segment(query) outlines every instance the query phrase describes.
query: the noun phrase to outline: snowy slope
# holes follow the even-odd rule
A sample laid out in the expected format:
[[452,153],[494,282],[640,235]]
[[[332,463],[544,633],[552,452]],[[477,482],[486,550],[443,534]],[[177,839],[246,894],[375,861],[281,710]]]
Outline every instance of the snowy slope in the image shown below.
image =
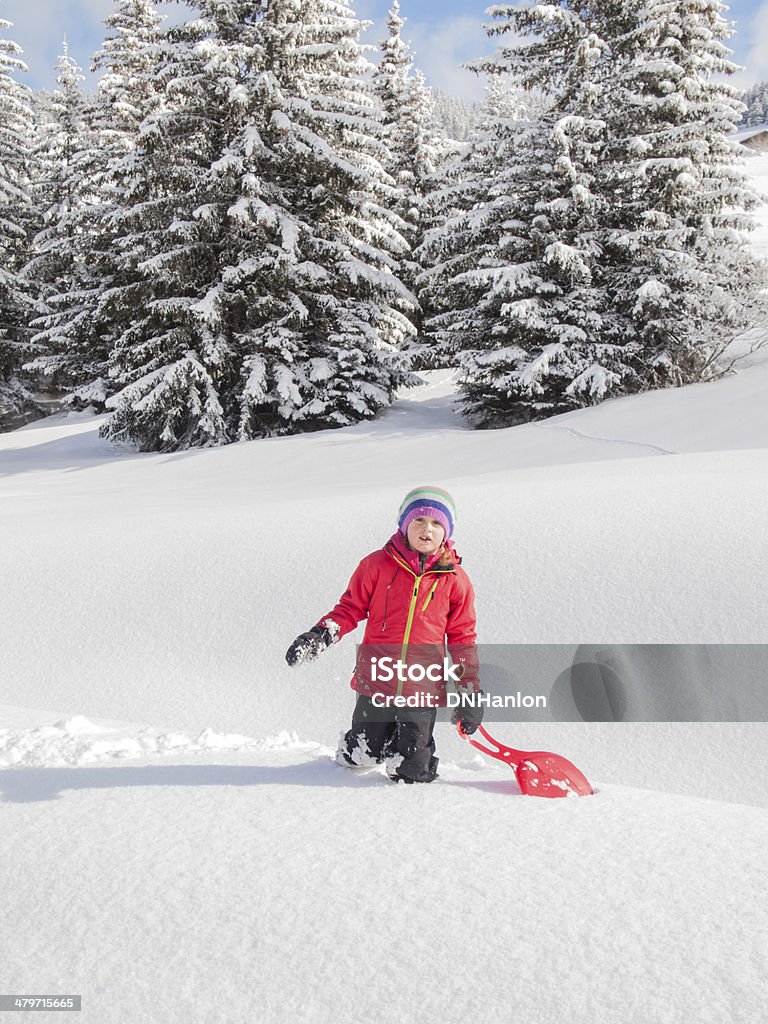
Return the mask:
[[[459,506],[458,543],[477,589],[481,640],[486,642],[571,643],[767,642],[768,632],[767,448],[754,446],[764,436],[768,364],[759,361],[721,383],[618,401],[536,427],[479,433],[461,429],[443,384],[409,394],[378,422],[353,429],[170,456],[113,453],[99,441],[93,419],[53,419],[0,437],[1,521],[5,545],[3,592],[14,596],[0,607],[4,668],[3,703],[99,718],[116,718],[195,734],[206,728],[258,737],[293,729],[303,738],[332,744],[350,709],[351,637],[311,669],[291,673],[282,659],[288,641],[333,605],[358,560],[389,536],[402,492],[421,481],[436,480],[453,491]],[[651,785],[656,777],[642,751],[628,746],[617,730],[562,726],[547,745],[554,746],[568,733],[566,753],[574,759],[588,757],[593,772],[626,784]],[[693,450],[699,422],[722,424],[739,447],[704,452]],[[700,768],[675,783],[706,796],[712,785],[712,763],[700,749]],[[745,753],[749,772],[757,770],[751,742]],[[541,746],[525,727],[520,743]],[[673,416],[674,399],[686,402],[684,414]],[[720,399],[737,386],[734,400]],[[768,779],[759,797],[768,801]],[[694,416],[689,391],[699,403]]]
[[454,492],[459,510],[457,541],[477,589],[482,641],[512,643],[768,643],[768,361],[760,351],[739,360],[736,374],[718,383],[618,400],[529,427],[482,433],[467,430],[455,413],[450,375],[435,374],[373,423],[343,430],[167,456],[114,451],[98,438],[98,418],[58,416],[0,437],[0,636],[0,885],[7,924],[0,953],[0,991],[83,993],[84,1022],[306,1021],[321,1024],[422,1016],[447,1022],[522,1019],[538,1023],[760,1022],[767,995],[768,915],[763,901],[768,815],[767,727],[764,723],[500,724],[494,732],[523,746],[553,748],[574,759],[598,787],[594,798],[548,802],[519,799],[511,774],[476,755],[442,724],[437,733],[442,778],[432,787],[394,787],[378,772],[353,777],[335,766],[329,756],[351,709],[352,637],[303,670],[288,670],[282,657],[289,641],[336,601],[358,559],[389,536],[401,496],[410,486],[434,481]]
[[433,787],[395,787],[378,774],[352,778],[316,751],[291,749],[202,761],[192,758],[133,766],[2,771],[4,909],[13,929],[1,966],[6,991],[82,992],[84,1022],[155,1024],[247,1024],[355,1024],[360,1021],[428,1019],[450,1024],[528,1019],[539,1024],[643,1024],[647,1022],[759,1024],[767,996],[764,963],[768,948],[764,902],[753,897],[765,888],[766,812],[734,805],[609,787],[588,800],[538,801],[514,796],[514,784],[499,773],[473,766],[452,769]]

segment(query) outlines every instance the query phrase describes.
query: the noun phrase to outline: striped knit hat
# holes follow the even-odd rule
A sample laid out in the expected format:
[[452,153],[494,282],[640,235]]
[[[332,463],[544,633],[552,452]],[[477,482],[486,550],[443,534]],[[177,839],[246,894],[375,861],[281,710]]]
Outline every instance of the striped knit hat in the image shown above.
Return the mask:
[[408,493],[400,506],[398,524],[401,533],[406,537],[408,527],[413,520],[422,516],[434,518],[444,527],[446,539],[450,538],[453,533],[456,516],[454,501],[448,492],[437,487],[425,486],[413,490]]

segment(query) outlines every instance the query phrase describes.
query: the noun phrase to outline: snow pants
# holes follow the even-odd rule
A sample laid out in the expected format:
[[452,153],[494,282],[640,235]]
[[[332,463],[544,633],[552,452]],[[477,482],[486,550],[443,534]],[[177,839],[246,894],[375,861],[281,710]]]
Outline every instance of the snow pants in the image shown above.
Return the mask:
[[377,708],[369,697],[358,693],[350,730],[345,734],[340,750],[346,762],[352,767],[386,761],[389,777],[397,781],[425,783],[433,781],[437,775],[438,759],[435,755],[433,732],[437,713],[435,708]]

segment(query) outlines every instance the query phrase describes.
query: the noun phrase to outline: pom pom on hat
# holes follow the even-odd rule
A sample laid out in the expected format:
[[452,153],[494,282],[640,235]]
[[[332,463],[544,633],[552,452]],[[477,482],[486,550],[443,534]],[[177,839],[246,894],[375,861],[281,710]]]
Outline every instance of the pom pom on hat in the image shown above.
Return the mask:
[[436,487],[425,486],[408,492],[399,509],[398,525],[402,535],[407,536],[407,528],[413,520],[423,516],[435,519],[444,527],[446,540],[452,536],[456,519],[456,514],[454,501],[448,492]]

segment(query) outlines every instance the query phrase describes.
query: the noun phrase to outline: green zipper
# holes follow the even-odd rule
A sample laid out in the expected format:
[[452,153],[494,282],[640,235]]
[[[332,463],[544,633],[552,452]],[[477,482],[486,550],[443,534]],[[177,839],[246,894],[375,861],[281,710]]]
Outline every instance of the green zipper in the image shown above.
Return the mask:
[[[405,563],[392,554],[393,559],[399,565],[405,569],[414,576],[415,582],[405,629],[401,653],[401,660],[404,664],[407,652],[407,648],[414,617],[420,582],[425,575],[435,573],[435,569],[431,569],[420,575],[416,575],[410,567]],[[439,578],[437,579],[424,604],[422,611],[424,611],[438,584]],[[396,694],[398,696],[402,695],[404,680],[399,679]],[[441,569],[441,573],[446,571]]]
[[[420,582],[424,574],[415,577],[414,589],[411,601],[405,630],[401,655],[401,661],[405,662],[409,637],[413,621]],[[403,688],[404,680],[399,677],[397,689],[397,695],[400,696]]]

